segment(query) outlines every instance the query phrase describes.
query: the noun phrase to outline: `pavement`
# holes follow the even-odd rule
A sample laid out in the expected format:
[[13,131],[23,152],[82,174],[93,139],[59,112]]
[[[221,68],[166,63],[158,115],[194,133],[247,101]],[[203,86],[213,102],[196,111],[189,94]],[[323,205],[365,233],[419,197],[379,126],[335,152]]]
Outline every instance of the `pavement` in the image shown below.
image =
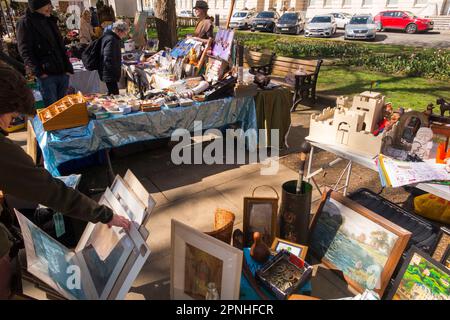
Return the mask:
[[[446,49],[450,48],[450,30],[436,31],[438,30],[425,33],[410,34],[400,31],[378,32],[375,40],[366,42],[371,43],[377,43],[395,45],[401,45],[417,47],[434,48],[439,48]],[[344,40],[344,30],[338,29],[336,34],[330,39],[345,41],[349,41],[360,42],[365,40]],[[301,34],[299,35],[284,35],[282,36],[299,37],[305,37]]]

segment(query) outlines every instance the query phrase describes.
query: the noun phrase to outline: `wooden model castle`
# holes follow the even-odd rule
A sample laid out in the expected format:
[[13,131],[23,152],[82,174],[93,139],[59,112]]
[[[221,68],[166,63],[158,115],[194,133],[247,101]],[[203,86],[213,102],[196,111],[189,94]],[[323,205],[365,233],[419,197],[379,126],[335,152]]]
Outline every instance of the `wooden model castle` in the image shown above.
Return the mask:
[[383,118],[383,108],[385,104],[385,97],[379,93],[366,91],[354,97],[352,104],[348,97],[341,96],[337,98],[337,106],[334,108],[327,108],[320,114],[314,114],[311,116],[310,129],[308,140],[329,144],[341,145],[354,150],[357,153],[374,157],[380,153],[383,145],[383,139],[387,134],[391,135],[393,133],[385,131],[377,136],[371,134],[378,128],[378,124]]

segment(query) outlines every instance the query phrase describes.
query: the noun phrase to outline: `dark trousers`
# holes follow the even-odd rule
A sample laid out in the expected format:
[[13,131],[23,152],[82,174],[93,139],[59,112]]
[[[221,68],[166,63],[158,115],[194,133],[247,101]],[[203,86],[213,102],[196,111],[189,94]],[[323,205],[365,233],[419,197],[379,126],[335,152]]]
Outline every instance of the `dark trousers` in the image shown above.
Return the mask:
[[118,83],[116,82],[106,82],[106,84],[108,91],[108,95],[118,95],[119,93]]
[[59,75],[50,75],[45,78],[39,78],[38,80],[39,88],[43,98],[45,105],[48,106],[61,99],[67,94],[69,83],[69,76],[65,74]]

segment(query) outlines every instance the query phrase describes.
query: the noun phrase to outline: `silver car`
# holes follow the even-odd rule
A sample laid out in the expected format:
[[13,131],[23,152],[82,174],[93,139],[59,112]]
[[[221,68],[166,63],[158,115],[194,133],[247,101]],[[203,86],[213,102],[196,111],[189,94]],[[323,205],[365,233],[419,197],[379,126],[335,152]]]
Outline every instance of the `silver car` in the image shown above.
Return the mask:
[[376,37],[376,31],[377,27],[371,15],[354,15],[345,28],[345,34],[344,39],[355,39],[374,40]]
[[306,26],[304,31],[305,37],[317,36],[330,37],[336,33],[337,25],[334,16],[330,15],[316,15],[308,22]]

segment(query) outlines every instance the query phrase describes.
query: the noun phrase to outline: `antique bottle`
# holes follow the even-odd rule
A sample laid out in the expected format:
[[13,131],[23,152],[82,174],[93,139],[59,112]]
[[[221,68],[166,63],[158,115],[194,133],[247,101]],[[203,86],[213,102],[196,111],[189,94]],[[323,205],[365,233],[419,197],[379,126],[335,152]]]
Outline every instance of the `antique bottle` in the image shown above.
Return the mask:
[[218,291],[214,282],[209,282],[207,286],[208,291],[207,292],[205,298],[205,300],[218,300],[220,299]]
[[250,255],[252,259],[261,264],[266,262],[270,255],[270,251],[267,245],[262,241],[261,234],[258,232],[254,232],[253,236],[254,242],[250,250]]

